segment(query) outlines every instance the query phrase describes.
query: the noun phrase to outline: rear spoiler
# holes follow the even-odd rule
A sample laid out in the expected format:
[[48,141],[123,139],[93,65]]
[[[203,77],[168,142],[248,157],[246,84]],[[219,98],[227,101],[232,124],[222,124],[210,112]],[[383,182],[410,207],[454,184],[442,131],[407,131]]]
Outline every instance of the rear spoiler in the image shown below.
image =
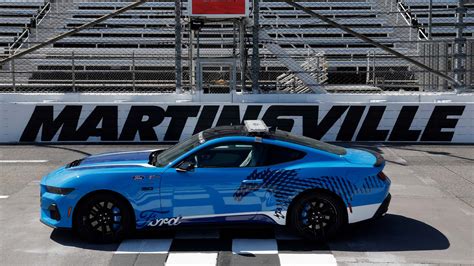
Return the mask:
[[373,166],[375,167],[379,167],[383,165],[385,162],[385,160],[383,156],[379,153],[369,149],[362,148],[358,148],[359,150],[363,150],[370,153],[376,157],[376,161]]

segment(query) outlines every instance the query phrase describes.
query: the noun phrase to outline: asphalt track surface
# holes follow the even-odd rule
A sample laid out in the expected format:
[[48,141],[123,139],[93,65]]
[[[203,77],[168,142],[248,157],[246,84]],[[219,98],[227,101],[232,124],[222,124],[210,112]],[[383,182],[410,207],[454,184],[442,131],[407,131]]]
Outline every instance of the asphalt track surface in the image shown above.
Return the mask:
[[384,172],[392,179],[392,202],[387,215],[379,220],[349,226],[342,235],[326,244],[315,244],[298,239],[284,229],[271,227],[255,228],[221,228],[207,227],[140,233],[121,243],[104,245],[90,244],[83,242],[67,231],[52,230],[39,222],[39,180],[44,174],[64,164],[91,154],[109,151],[150,149],[158,146],[79,145],[63,146],[0,146],[0,265],[164,265],[305,265],[324,263],[328,265],[365,264],[474,264],[474,146],[464,145],[448,145],[430,146],[424,145],[388,146],[372,144],[363,146],[381,152],[388,162]]

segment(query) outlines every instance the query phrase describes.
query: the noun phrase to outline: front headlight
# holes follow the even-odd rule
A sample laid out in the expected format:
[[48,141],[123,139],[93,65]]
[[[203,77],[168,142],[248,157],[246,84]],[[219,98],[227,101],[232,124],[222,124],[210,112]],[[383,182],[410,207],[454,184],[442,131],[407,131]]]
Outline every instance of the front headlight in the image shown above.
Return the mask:
[[66,195],[70,193],[75,189],[73,188],[62,188],[50,186],[46,186],[46,191],[50,193],[64,195]]

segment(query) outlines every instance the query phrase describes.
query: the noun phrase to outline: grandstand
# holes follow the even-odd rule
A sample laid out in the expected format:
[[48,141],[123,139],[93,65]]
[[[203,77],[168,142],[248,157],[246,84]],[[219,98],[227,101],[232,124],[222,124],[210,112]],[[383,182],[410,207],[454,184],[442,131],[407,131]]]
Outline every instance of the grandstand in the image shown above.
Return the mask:
[[[117,91],[149,91],[174,92],[176,76],[175,65],[175,22],[174,1],[150,1],[138,7],[76,34],[63,39],[23,60],[17,60],[14,67],[21,72],[15,79],[17,89],[21,87],[63,91]],[[260,3],[261,48],[260,89],[264,91],[309,92],[291,67],[290,59],[299,64],[320,85],[325,86],[328,91],[348,91],[341,85],[365,85],[366,91],[395,90],[422,90],[424,85],[445,89],[449,86],[443,81],[436,81],[434,86],[431,78],[409,66],[402,60],[388,55],[380,49],[308,15],[280,1],[264,1]],[[413,42],[412,31],[424,31],[427,27],[427,0],[329,0],[300,2],[305,6],[389,47],[407,56],[424,58],[427,54],[423,47]],[[191,88],[196,85],[195,76],[190,69],[194,67],[202,67],[200,83],[207,83],[205,93],[229,93],[231,82],[239,90],[243,90],[241,76],[234,74],[242,68],[246,68],[247,82],[244,87],[250,87],[250,75],[248,69],[250,59],[241,62],[235,58],[252,55],[251,30],[246,30],[244,55],[240,54],[236,33],[238,29],[236,21],[211,21],[197,26],[201,29],[195,37],[188,18],[183,16],[183,79],[185,87]],[[0,2],[0,50],[2,46],[6,54],[13,52],[24,44],[39,42],[72,29],[127,5],[125,1],[89,1],[85,0],[48,2],[29,0],[25,2]],[[455,17],[456,0],[434,0],[432,37],[452,40],[456,34]],[[464,32],[465,37],[472,38],[474,33],[474,10],[469,10],[465,21],[467,26]],[[7,80],[10,76],[11,66],[4,66],[1,78]],[[191,49],[198,49],[199,57],[190,58]],[[403,18],[408,24],[399,23],[398,17]],[[183,14],[186,14],[186,5],[182,4]],[[277,55],[273,44],[278,44]],[[33,33],[35,41],[30,40]]]

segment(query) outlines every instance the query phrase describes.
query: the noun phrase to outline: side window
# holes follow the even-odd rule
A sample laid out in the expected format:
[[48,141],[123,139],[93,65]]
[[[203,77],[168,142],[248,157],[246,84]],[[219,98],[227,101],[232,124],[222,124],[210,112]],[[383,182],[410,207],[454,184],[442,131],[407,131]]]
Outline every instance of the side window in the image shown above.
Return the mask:
[[265,144],[265,155],[261,164],[261,166],[267,166],[279,164],[298,160],[302,158],[306,155],[306,153],[296,150],[288,148],[275,145],[267,144]]
[[228,143],[224,144],[221,144],[202,150],[198,152],[192,156],[197,168],[228,168],[247,167],[251,167],[256,166],[258,156],[257,147],[251,143]]

